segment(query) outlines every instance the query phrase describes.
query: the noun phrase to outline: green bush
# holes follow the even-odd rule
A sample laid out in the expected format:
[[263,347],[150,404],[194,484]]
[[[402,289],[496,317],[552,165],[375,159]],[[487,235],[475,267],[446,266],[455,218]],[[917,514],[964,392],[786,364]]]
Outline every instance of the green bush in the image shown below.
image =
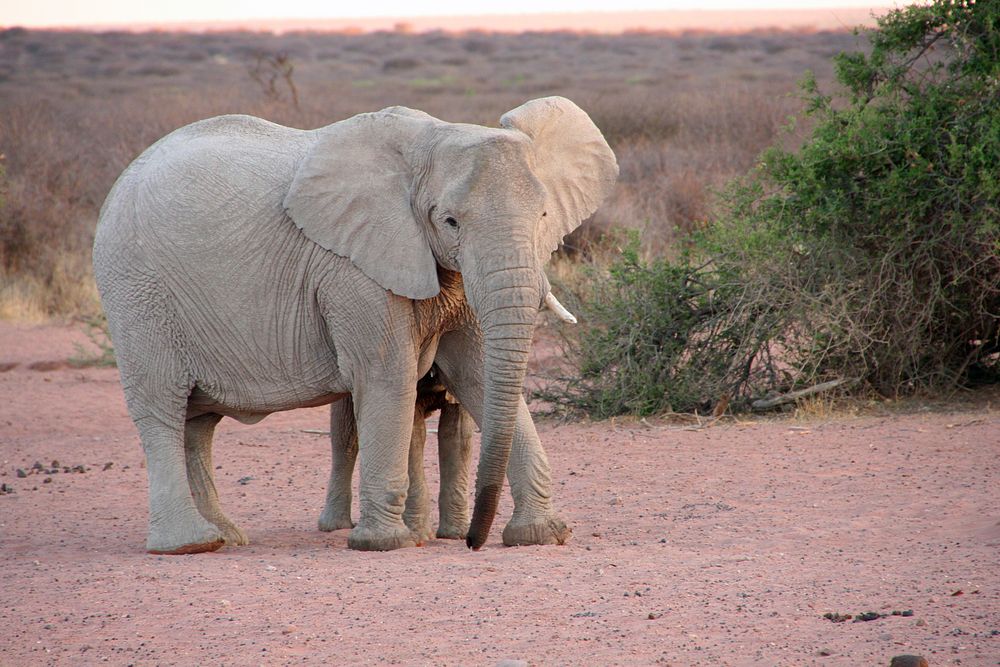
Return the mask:
[[795,153],[773,147],[764,153],[757,168],[724,193],[722,212],[693,242],[693,255],[707,260],[699,269],[690,261],[641,263],[634,251],[624,253],[604,288],[595,291],[583,314],[594,314],[580,344],[581,375],[568,386],[570,401],[599,415],[699,409],[728,397],[737,407],[768,392],[784,392],[835,378],[861,380],[855,386],[892,396],[922,391],[946,391],[1000,376],[1000,3],[965,0],[937,0],[889,12],[870,33],[871,53],[842,54],[835,59],[836,74],[845,94],[836,100],[821,93],[811,76],[802,85],[814,129]]
[[[760,285],[727,278],[723,271],[695,266],[686,257],[678,262],[660,258],[647,262],[640,257],[638,235],[634,234],[607,271],[590,270],[578,295],[582,327],[579,338],[570,341],[568,351],[579,367],[579,375],[540,393],[543,399],[602,418],[620,414],[650,415],[655,413],[708,411],[722,400],[739,402],[774,383],[761,375],[774,370],[769,361],[769,343],[776,335],[777,309],[760,299]],[[742,306],[749,305],[756,309],[751,318]],[[569,290],[561,284],[558,291],[564,294]]]

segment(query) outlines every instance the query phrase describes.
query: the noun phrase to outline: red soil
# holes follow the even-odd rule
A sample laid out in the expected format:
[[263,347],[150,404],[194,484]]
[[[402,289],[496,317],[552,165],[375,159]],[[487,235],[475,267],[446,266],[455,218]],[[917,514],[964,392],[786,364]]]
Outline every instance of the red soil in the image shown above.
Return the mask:
[[[552,465],[557,505],[575,533],[565,547],[504,548],[498,535],[512,508],[508,493],[486,548],[472,553],[460,542],[442,541],[389,553],[361,553],[346,549],[347,532],[321,533],[315,530],[329,465],[324,437],[302,432],[326,427],[323,407],[276,414],[255,427],[224,421],[216,438],[217,479],[224,508],[250,535],[252,545],[191,556],[155,556],[145,553],[146,481],[141,448],[125,409],[116,371],[28,365],[67,359],[82,336],[71,328],[0,324],[0,367],[17,364],[0,373],[0,482],[14,491],[0,496],[0,665],[81,664],[440,664],[495,665],[506,658],[536,664],[886,665],[894,654],[919,653],[937,665],[997,665],[1000,648],[1000,414],[983,400],[973,409],[816,421],[723,422],[703,429],[662,423],[539,423]],[[887,613],[874,621],[833,623],[823,613]],[[428,481],[437,485],[434,442],[428,448]]]

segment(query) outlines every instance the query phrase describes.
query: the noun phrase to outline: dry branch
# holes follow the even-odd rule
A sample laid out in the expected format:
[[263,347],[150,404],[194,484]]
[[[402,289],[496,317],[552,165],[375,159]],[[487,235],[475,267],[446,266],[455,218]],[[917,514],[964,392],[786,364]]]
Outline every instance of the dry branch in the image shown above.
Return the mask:
[[790,392],[785,394],[770,398],[754,400],[750,406],[755,410],[767,410],[785,404],[794,402],[801,398],[830,390],[848,383],[856,382],[857,378],[849,378],[847,379],[837,379],[818,384],[811,387]]

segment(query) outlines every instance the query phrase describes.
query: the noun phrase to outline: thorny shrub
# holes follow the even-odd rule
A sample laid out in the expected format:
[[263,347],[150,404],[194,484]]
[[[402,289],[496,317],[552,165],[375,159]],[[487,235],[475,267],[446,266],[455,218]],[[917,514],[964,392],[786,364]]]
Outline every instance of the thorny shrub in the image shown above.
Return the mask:
[[835,58],[837,79],[846,89],[842,100],[824,95],[810,76],[802,84],[814,129],[798,151],[769,148],[751,173],[725,190],[723,213],[694,238],[692,255],[677,261],[642,262],[634,251],[626,251],[581,309],[589,322],[580,339],[580,375],[569,382],[559,400],[599,415],[700,410],[723,400],[738,408],[767,393],[788,391],[835,378],[859,380],[854,387],[888,396],[952,389],[1000,379],[1000,24],[1000,3],[969,0],[937,0],[889,12],[870,33],[871,53],[844,53]]

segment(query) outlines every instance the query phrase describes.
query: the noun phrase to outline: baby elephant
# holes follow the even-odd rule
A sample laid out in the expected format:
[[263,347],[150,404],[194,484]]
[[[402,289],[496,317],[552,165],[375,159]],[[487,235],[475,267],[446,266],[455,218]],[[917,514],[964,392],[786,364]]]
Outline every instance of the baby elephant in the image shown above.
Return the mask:
[[[433,367],[418,383],[408,464],[409,484],[403,519],[419,544],[432,537],[428,492],[423,467],[423,460],[426,437],[426,418],[436,410],[441,410],[438,434],[440,477],[438,538],[465,539],[469,525],[468,493],[472,435],[476,425],[472,418],[449,394]],[[333,404],[331,408],[331,435],[332,465],[325,505],[319,520],[319,530],[328,531],[353,527],[351,516],[351,480],[358,451],[358,440],[352,400],[348,397]]]
[[[440,410],[438,437],[440,476],[439,503],[439,519],[436,537],[446,539],[465,539],[469,528],[468,490],[472,435],[475,428],[473,418],[449,393],[439,378],[438,369],[434,366],[418,383],[408,463],[409,485],[403,519],[420,543],[431,538],[431,530],[428,492],[423,469],[423,461],[426,438],[426,419],[436,410]],[[352,498],[351,480],[358,452],[358,441],[353,402],[349,397],[332,404],[330,421],[332,462],[325,504],[319,520],[319,530],[326,531],[352,528],[351,510]],[[550,291],[545,299],[546,306],[562,321],[575,325],[577,319]]]

